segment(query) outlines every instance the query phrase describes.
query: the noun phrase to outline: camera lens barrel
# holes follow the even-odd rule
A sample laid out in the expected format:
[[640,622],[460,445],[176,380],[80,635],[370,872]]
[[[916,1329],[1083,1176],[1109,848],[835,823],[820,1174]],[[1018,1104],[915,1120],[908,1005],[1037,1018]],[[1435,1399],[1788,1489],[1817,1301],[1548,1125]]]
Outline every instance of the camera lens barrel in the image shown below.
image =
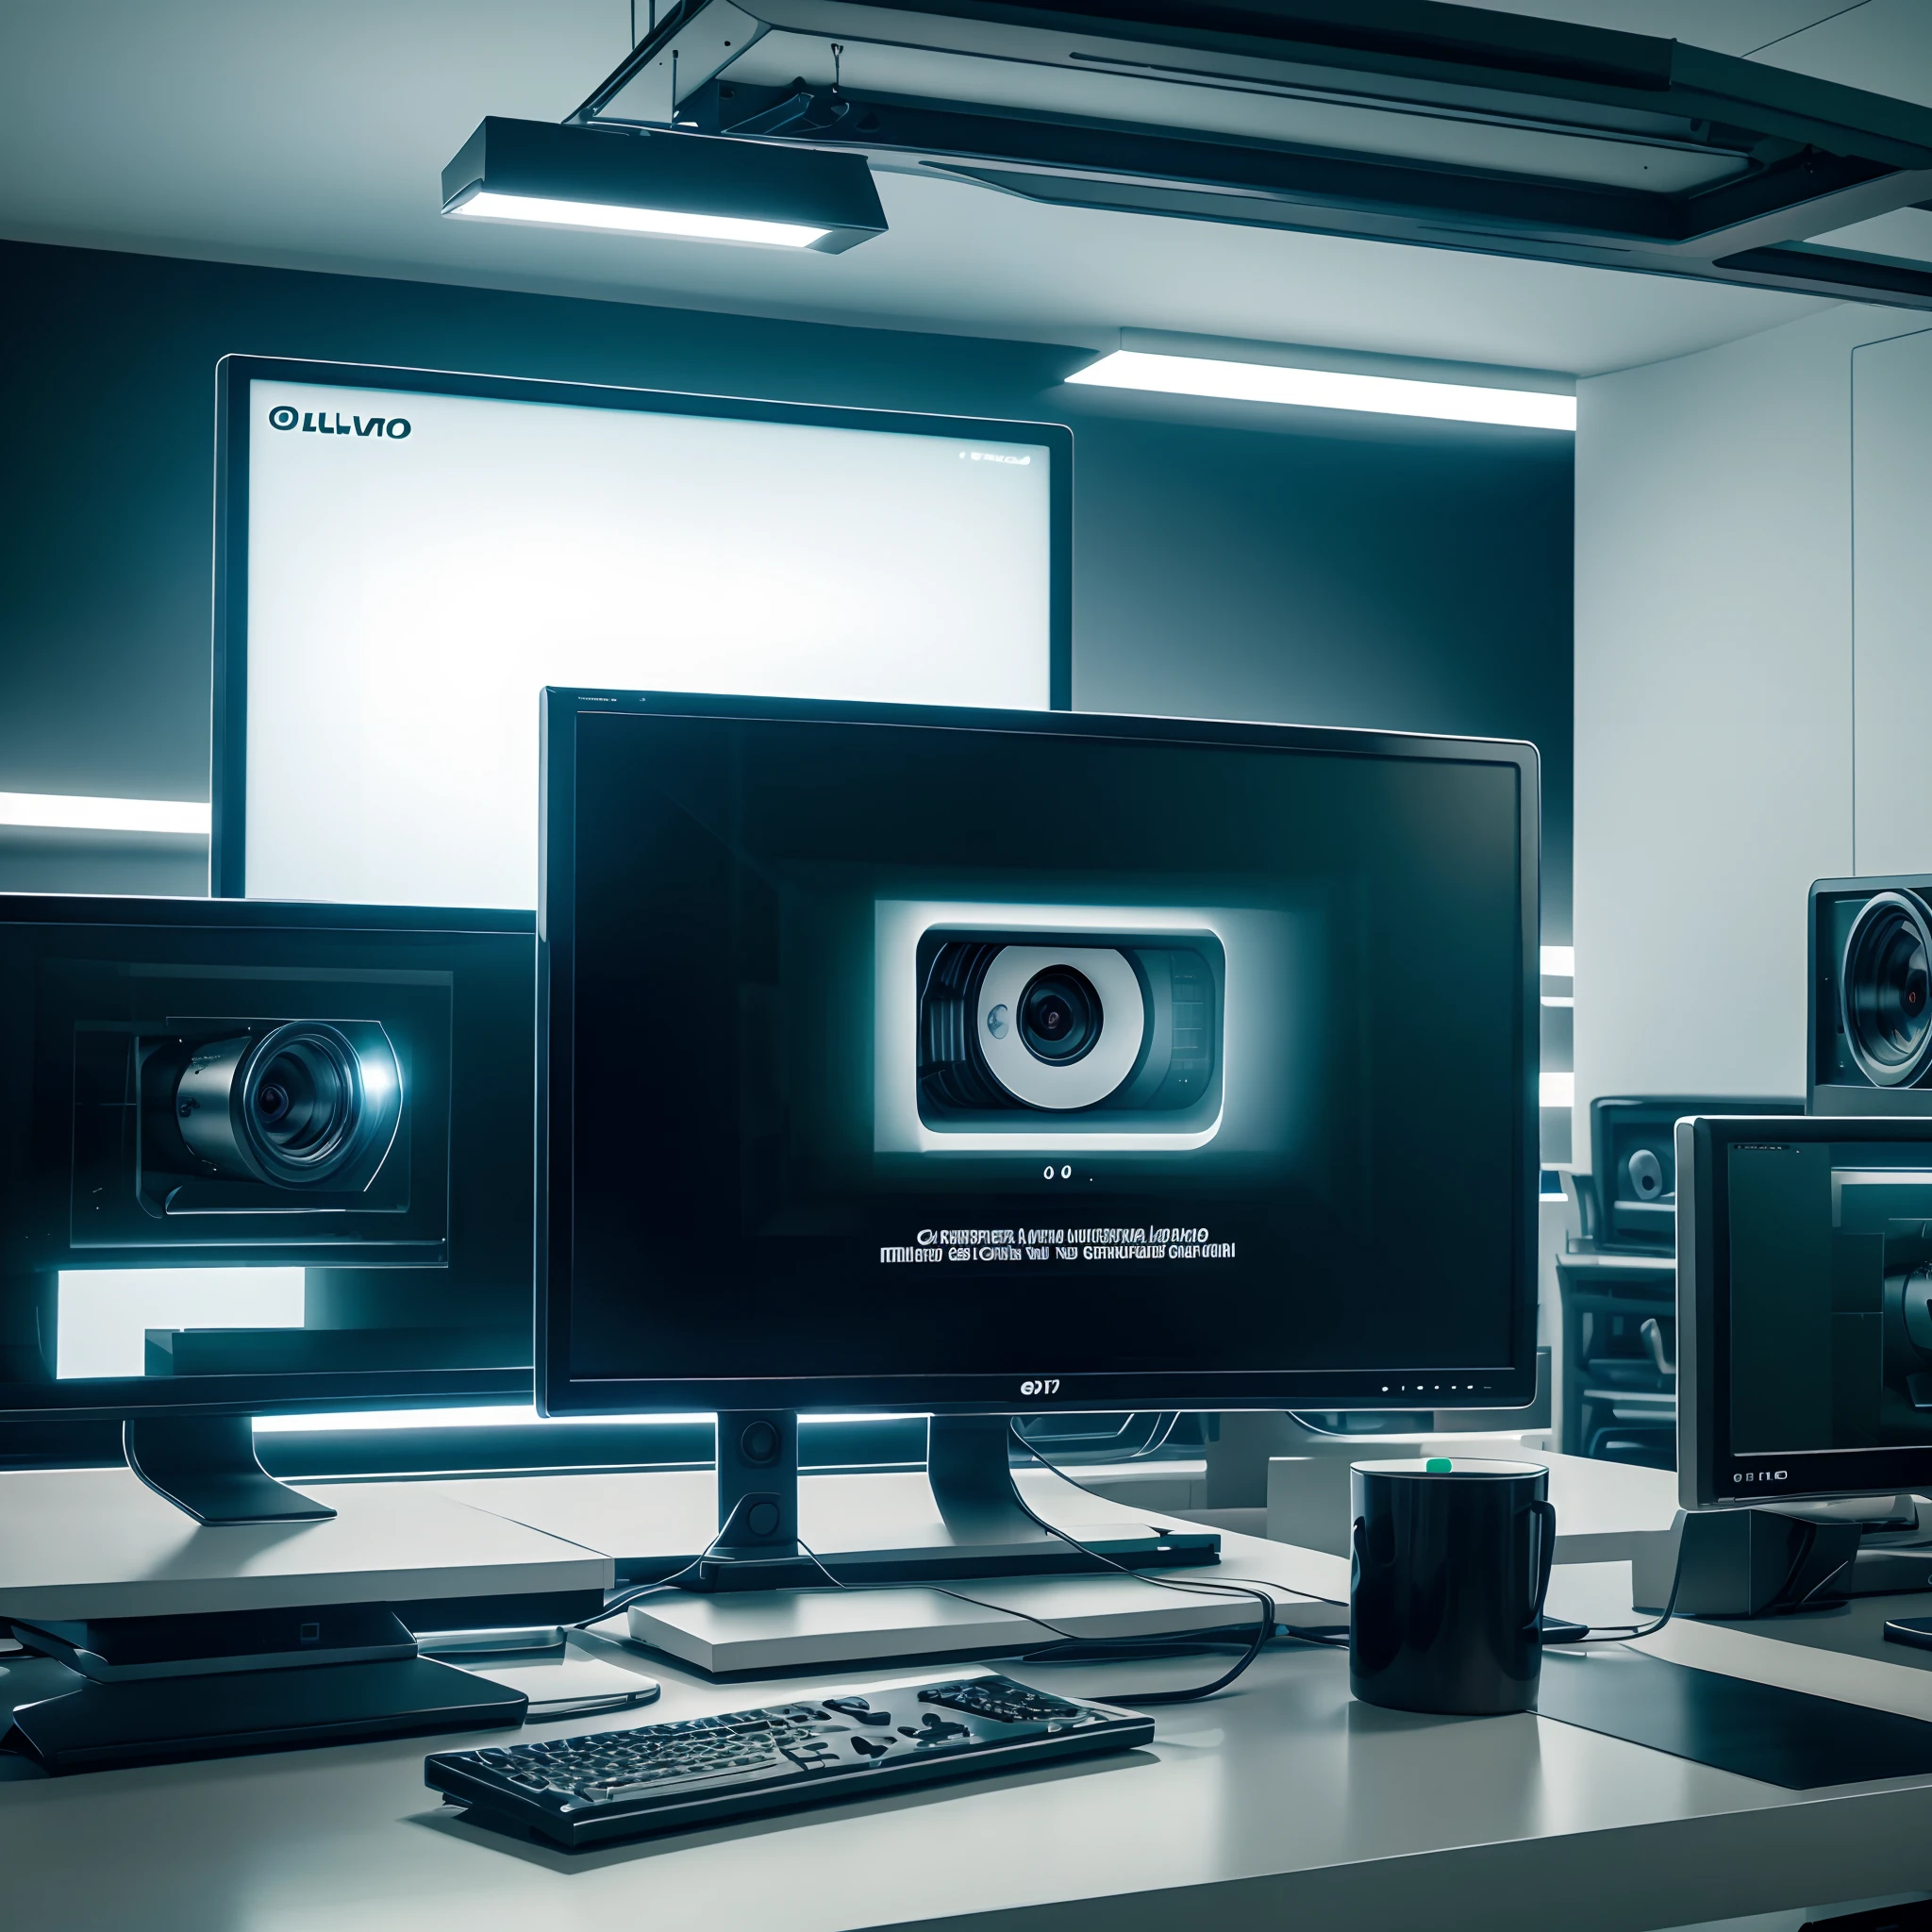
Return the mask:
[[1926,907],[1913,893],[1878,892],[1860,908],[1847,936],[1840,976],[1841,1020],[1849,1051],[1860,1072],[1877,1087],[1904,1087],[1918,1083],[1932,1066],[1932,934]]
[[376,1145],[386,1150],[395,1132],[401,1103],[401,1070],[385,1037],[358,1045],[339,1026],[320,1022],[294,1022],[197,1045],[176,1083],[174,1111],[182,1141],[192,1154],[223,1174],[287,1188],[339,1182]]

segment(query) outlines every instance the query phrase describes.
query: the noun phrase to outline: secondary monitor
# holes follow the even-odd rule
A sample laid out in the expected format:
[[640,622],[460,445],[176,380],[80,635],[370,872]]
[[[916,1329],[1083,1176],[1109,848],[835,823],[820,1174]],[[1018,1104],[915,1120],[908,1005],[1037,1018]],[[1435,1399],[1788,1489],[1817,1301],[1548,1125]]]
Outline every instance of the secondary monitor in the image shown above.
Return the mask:
[[1071,433],[1063,427],[339,364],[228,357],[218,375],[212,880],[220,895],[532,908],[536,898],[537,696],[545,685],[582,684],[1040,708],[1071,703]]
[[[265,1412],[528,1396],[530,1385],[534,944],[530,914],[192,900],[6,895],[0,905],[0,1414],[123,1419],[136,1470],[202,1518],[316,1513],[255,1470],[248,1418]],[[225,1504],[190,1469],[223,1476]]]
[[[933,1411],[936,1487],[965,1417],[1097,1409],[1497,1407],[1534,1396],[1538,934],[1536,753],[1521,743],[1134,719],[562,691],[546,695],[542,905],[540,914],[540,1397],[552,1414],[701,1408],[781,1415],[803,1407]],[[1006,1483],[1005,1424],[977,1464],[987,1490]]]
[[1680,1496],[1686,1509],[1932,1491],[1932,1118],[1690,1117],[1677,1123]]

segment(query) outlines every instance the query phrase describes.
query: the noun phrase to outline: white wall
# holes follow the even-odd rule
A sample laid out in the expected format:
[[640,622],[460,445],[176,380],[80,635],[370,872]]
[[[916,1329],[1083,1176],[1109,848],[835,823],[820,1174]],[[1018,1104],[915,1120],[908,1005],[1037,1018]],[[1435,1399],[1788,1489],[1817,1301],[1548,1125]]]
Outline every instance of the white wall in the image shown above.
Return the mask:
[[1581,382],[1576,461],[1575,806],[1575,1157],[1587,1165],[1589,1100],[1602,1093],[1803,1094],[1806,892],[1813,878],[1853,871],[1854,752],[1852,353],[1857,344],[1926,326],[1924,315],[1849,305],[1711,351]]
[[1927,725],[1932,717],[1932,317],[1920,316],[1913,333],[1865,345],[1853,352],[1853,412],[1855,774],[1854,851],[1857,870],[1865,873],[1932,873],[1932,784],[1928,784]]

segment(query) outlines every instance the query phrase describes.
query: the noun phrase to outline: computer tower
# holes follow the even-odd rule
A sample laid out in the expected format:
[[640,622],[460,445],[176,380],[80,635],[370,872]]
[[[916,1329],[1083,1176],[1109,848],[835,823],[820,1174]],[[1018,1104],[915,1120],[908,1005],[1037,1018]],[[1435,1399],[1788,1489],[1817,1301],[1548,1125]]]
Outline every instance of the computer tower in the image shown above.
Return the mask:
[[1820,880],[1810,888],[1808,912],[1807,1041],[1807,1112],[1825,1115],[1932,1115],[1932,874]]

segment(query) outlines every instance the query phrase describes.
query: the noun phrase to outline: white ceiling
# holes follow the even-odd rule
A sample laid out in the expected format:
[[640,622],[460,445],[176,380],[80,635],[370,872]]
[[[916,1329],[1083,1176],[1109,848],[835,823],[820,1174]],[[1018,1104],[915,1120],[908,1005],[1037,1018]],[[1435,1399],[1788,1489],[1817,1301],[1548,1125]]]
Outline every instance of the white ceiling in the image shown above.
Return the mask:
[[[558,120],[619,60],[629,38],[625,0],[0,0],[0,235],[37,240],[808,318],[1102,345],[1120,325],[1253,338],[1591,373],[1667,357],[1776,325],[1826,305],[1807,298],[1574,267],[1032,204],[963,184],[885,174],[878,181],[892,232],[834,257],[445,222],[439,214],[439,173],[485,113]],[[1657,32],[1932,102],[1932,8],[1915,0],[1543,0],[1514,10]]]

